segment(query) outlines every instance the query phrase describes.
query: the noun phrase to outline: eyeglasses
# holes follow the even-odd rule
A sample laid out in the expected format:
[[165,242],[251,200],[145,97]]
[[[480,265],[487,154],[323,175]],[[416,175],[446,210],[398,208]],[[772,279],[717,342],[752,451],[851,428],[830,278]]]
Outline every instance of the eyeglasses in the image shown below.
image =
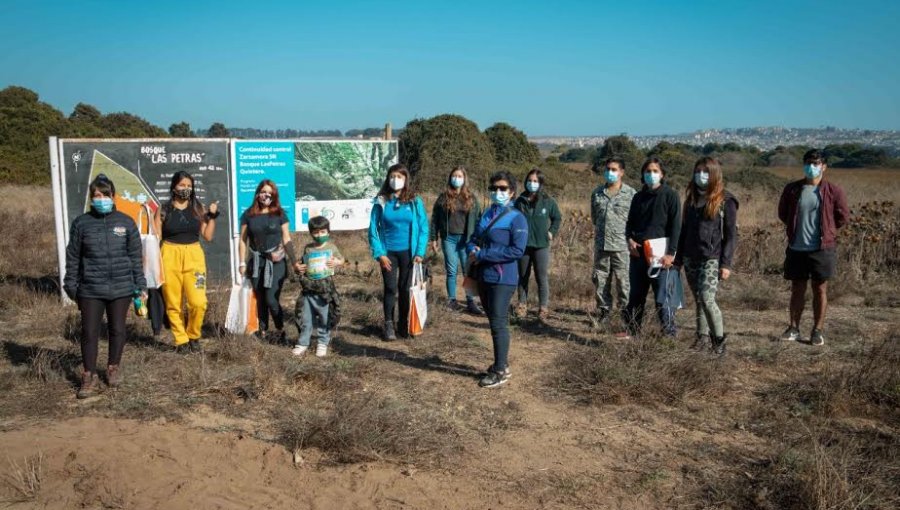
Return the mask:
[[509,186],[505,186],[499,185],[501,186],[493,185],[488,186],[488,190],[492,192],[497,191],[507,191],[509,190]]

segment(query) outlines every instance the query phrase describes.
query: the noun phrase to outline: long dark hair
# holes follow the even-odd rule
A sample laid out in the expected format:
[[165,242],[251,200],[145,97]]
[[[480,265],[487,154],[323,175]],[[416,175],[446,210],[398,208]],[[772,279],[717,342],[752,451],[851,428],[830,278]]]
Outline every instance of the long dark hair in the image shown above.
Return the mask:
[[[469,181],[468,174],[464,166],[458,165],[452,169],[447,178],[447,188],[445,192],[446,201],[446,205],[450,213],[454,213],[461,204],[462,206],[462,211],[469,211],[473,208],[474,198],[469,188]],[[452,175],[457,172],[462,172],[464,180],[463,185],[458,189],[454,188],[451,183]]]
[[162,209],[162,215],[163,219],[174,207],[174,192],[177,184],[187,177],[191,182],[191,193],[188,202],[188,208],[197,219],[202,221],[205,214],[205,209],[203,205],[196,196],[195,180],[191,174],[185,171],[176,171],[172,178],[170,186],[170,196],[169,201],[165,203]]
[[283,213],[283,209],[280,203],[279,193],[277,185],[273,181],[266,179],[259,183],[255,191],[253,204],[248,208],[247,213],[248,216],[255,216],[261,214],[263,207],[259,204],[258,195],[264,186],[268,186],[272,188],[272,201],[268,208],[270,212],[266,213],[270,216],[281,216]]
[[395,192],[390,185],[390,175],[393,173],[400,173],[405,177],[404,187],[399,194],[398,201],[402,203],[411,202],[415,197],[415,193],[411,190],[410,173],[408,169],[405,165],[398,163],[390,167],[380,190],[377,196],[388,200]]
[[662,176],[660,183],[665,182],[666,178],[666,169],[661,159],[656,157],[649,157],[643,164],[641,168],[641,180],[642,184],[647,185],[643,181],[643,175],[647,170],[650,164],[656,163],[659,166]]
[[[525,188],[521,195],[526,198],[531,202],[536,202],[538,195],[543,189],[544,184],[545,180],[544,176],[540,169],[536,167],[529,171],[524,180],[524,184]],[[538,192],[533,193],[527,190],[527,183],[529,179],[534,174],[538,179],[539,187]]]

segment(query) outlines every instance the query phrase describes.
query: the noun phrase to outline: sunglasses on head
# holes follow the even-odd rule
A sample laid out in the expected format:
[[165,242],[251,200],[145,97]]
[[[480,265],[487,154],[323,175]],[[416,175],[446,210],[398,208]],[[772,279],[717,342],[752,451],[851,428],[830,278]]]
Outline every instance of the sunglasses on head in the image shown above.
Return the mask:
[[495,191],[507,191],[509,190],[509,186],[503,185],[489,185],[488,190],[492,192]]

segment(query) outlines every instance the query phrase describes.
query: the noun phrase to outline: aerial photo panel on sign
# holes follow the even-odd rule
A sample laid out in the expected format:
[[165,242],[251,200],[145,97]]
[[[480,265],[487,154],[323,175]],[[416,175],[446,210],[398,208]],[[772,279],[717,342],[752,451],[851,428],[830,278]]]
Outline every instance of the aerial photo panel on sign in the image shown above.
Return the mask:
[[395,141],[369,140],[335,141],[309,140],[236,140],[233,145],[236,201],[237,205],[236,218],[252,204],[257,186],[264,179],[272,180],[278,187],[280,198],[293,231],[307,231],[310,218],[321,215],[330,220],[332,230],[355,230],[367,228],[373,200],[384,180],[389,167],[398,161],[398,147]]

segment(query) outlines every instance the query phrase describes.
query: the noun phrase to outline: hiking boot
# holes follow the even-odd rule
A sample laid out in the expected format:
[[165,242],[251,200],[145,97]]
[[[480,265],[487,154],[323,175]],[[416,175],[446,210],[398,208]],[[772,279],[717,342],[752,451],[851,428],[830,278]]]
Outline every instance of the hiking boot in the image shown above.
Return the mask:
[[118,365],[108,365],[107,370],[107,383],[110,388],[116,388],[120,385],[121,381],[121,373]]
[[190,347],[190,341],[184,343],[175,345],[174,348],[174,352],[177,354],[188,354],[191,352]]
[[726,343],[727,335],[723,335],[722,337],[713,337],[712,342],[711,349],[713,353],[719,356],[724,356],[726,352]]
[[810,336],[810,344],[816,346],[820,346],[824,345],[825,341],[824,335],[821,331],[817,329],[813,329]]
[[83,372],[80,385],[76,395],[77,399],[84,399],[89,398],[95,395],[95,389],[98,379],[97,375],[95,373],[87,372]]
[[479,386],[483,388],[492,388],[500,386],[508,382],[510,376],[509,371],[505,370],[500,373],[494,371],[490,371],[483,377],[479,380]]
[[690,348],[694,350],[703,352],[712,347],[711,342],[710,336],[706,334],[698,334],[695,341]]
[[202,348],[199,339],[195,339],[193,340],[189,340],[188,345],[188,349],[190,353],[198,353],[202,352]]
[[327,355],[328,351],[328,345],[326,344],[318,343],[316,349],[316,354],[315,352],[316,357],[321,358],[325,357]]
[[527,314],[527,305],[525,304],[518,304],[515,308],[514,313],[515,317],[519,318],[520,319],[525,318]]
[[469,299],[471,300],[467,300],[466,311],[471,314],[480,316],[484,314],[484,310],[473,299]]
[[540,307],[538,311],[538,319],[543,322],[545,322],[549,317],[549,309],[545,307]]
[[447,308],[452,311],[456,312],[461,310],[461,307],[456,299],[450,299],[447,304]]
[[802,339],[799,329],[793,326],[789,326],[780,337],[781,341],[801,341]]
[[383,341],[397,341],[397,336],[395,332],[394,325],[392,321],[386,321],[384,325],[383,336]]
[[291,353],[295,356],[302,356],[305,354],[309,347],[307,346],[303,346],[297,345],[292,349]]

